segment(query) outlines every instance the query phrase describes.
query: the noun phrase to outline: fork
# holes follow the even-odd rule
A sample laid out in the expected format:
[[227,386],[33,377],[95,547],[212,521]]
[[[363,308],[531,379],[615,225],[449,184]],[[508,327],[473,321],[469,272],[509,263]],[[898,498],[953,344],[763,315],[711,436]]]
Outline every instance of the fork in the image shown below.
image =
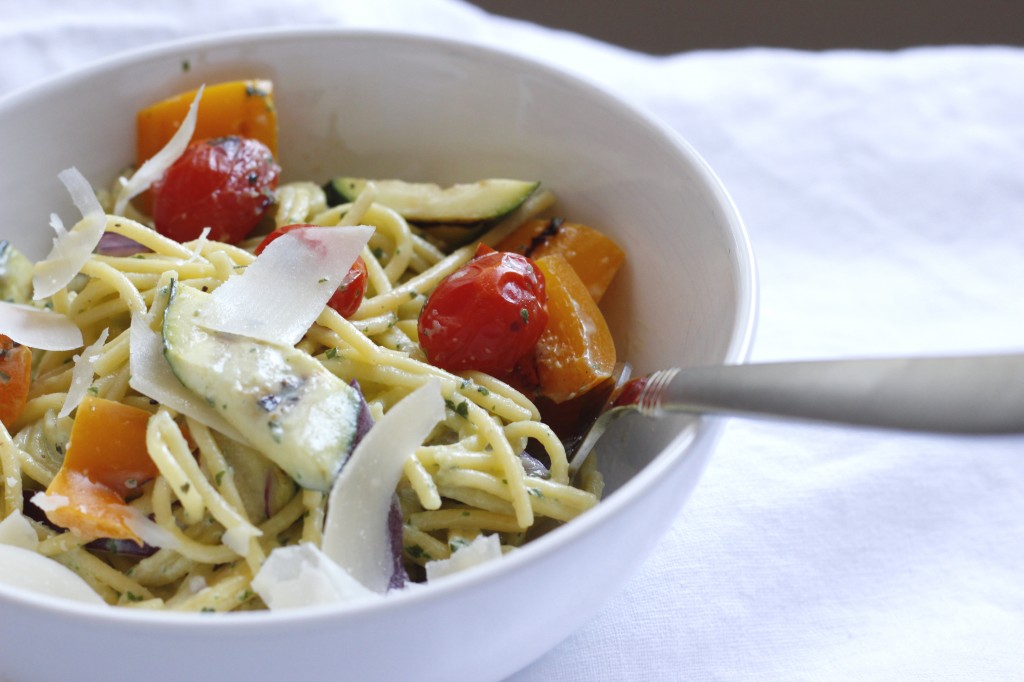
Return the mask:
[[797,361],[663,369],[628,381],[629,364],[617,365],[613,378],[616,384],[601,412],[571,453],[570,476],[575,475],[611,422],[631,412],[653,417],[675,412],[784,418],[903,430],[972,435],[1024,433],[1024,354]]

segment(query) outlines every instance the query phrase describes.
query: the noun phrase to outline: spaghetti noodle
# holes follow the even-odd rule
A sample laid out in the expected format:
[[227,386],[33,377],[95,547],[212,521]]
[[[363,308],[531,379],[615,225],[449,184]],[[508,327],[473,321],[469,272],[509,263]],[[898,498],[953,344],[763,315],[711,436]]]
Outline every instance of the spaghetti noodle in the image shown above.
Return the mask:
[[[39,552],[76,571],[107,603],[136,608],[212,611],[264,608],[249,583],[271,551],[278,546],[321,541],[327,494],[299,486],[235,432],[217,429],[160,404],[131,387],[132,316],[148,316],[151,331],[160,329],[170,283],[210,293],[253,262],[254,239],[235,246],[203,238],[179,244],[130,217],[107,214],[105,229],[139,243],[140,252],[122,256],[92,254],[71,284],[54,293],[45,303],[80,327],[86,345],[95,344],[86,394],[150,412],[145,445],[158,474],[132,490],[127,505],[144,521],[138,528],[148,547],[86,538],[35,518]],[[307,182],[282,185],[276,192],[276,225],[304,223],[326,226],[367,224],[375,231],[363,253],[369,284],[365,299],[349,320],[327,307],[296,346],[345,382],[357,383],[375,421],[427,380],[437,380],[447,407],[444,420],[406,462],[397,493],[402,519],[403,557],[414,578],[428,562],[446,558],[481,534],[498,534],[505,552],[519,545],[544,524],[568,521],[598,503],[601,477],[591,469],[577,488],[569,478],[565,449],[529,399],[502,381],[480,372],[450,373],[428,364],[416,339],[416,318],[433,287],[473,257],[473,246],[443,253],[395,211],[374,202],[369,194],[352,203],[329,209],[319,186]],[[62,409],[74,383],[75,351],[36,351],[33,379],[25,408],[10,430],[0,428],[0,484],[3,518],[20,511],[32,515],[31,493],[48,488],[60,470],[74,422]],[[551,194],[539,193],[504,226],[505,231],[551,204]],[[523,464],[528,440],[540,445],[549,461],[544,473]],[[483,237],[494,244],[500,233]]]

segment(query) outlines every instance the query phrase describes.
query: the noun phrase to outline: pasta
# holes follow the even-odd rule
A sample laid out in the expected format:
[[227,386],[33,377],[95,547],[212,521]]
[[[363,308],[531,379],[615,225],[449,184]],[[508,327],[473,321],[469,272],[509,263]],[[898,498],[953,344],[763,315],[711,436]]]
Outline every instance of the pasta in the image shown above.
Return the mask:
[[[202,237],[183,244],[167,238],[132,217],[107,214],[105,229],[141,244],[146,250],[126,256],[91,254],[72,284],[53,295],[47,304],[79,326],[86,344],[96,344],[86,394],[148,412],[144,443],[157,475],[133,488],[125,500],[137,519],[153,519],[144,535],[152,547],[142,550],[133,544],[89,539],[36,520],[33,525],[41,538],[37,551],[73,569],[110,604],[138,608],[220,612],[265,607],[249,583],[273,548],[302,542],[321,543],[327,494],[299,486],[242,438],[160,405],[131,387],[132,316],[149,316],[152,331],[160,328],[170,284],[211,292],[254,261],[255,238],[234,246]],[[349,320],[327,307],[296,346],[345,382],[357,383],[372,416],[378,420],[402,398],[431,379],[438,381],[447,407],[445,419],[407,461],[397,495],[402,517],[403,556],[411,576],[420,580],[426,563],[443,559],[481,534],[499,534],[504,552],[512,550],[552,523],[568,521],[595,505],[600,497],[600,475],[590,465],[576,483],[570,480],[564,446],[527,397],[492,376],[474,370],[453,374],[427,363],[417,339],[416,320],[427,297],[438,283],[473,257],[472,245],[444,253],[397,212],[373,201],[372,192],[340,207],[328,208],[322,189],[311,182],[284,184],[275,192],[275,225],[306,223],[324,226],[366,224],[375,230],[363,253],[369,285],[365,298]],[[31,514],[29,496],[50,486],[59,474],[75,419],[62,413],[83,351],[37,351],[28,401],[11,429],[0,428],[0,486],[3,518],[22,511]],[[506,232],[551,203],[551,194],[542,192],[498,229]],[[530,440],[546,452],[546,474],[540,477],[522,458]]]

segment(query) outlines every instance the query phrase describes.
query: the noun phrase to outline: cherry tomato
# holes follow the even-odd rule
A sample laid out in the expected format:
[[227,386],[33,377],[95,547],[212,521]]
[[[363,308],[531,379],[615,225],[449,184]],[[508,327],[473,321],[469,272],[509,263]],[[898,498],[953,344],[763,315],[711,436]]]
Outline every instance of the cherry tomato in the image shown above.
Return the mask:
[[[357,310],[365,294],[367,286],[367,271],[365,262],[362,257],[358,257],[341,282],[337,290],[328,301],[327,305],[335,310],[344,317],[348,318]],[[254,254],[259,255],[273,241],[284,234],[298,228],[317,226],[302,224],[294,224],[280,227],[268,234],[255,249]]]
[[337,290],[328,301],[327,305],[337,311],[341,316],[348,318],[358,309],[364,297],[367,286],[367,272],[366,265],[362,257],[358,257],[342,280]]
[[281,169],[274,161],[270,150],[258,140],[236,136],[227,136],[193,142],[180,157],[153,186],[153,219],[158,232],[173,239],[183,242],[198,238],[205,227],[211,227],[210,239],[231,243],[238,243],[255,227],[271,204]]
[[500,376],[509,372],[520,358],[530,351],[543,331],[547,321],[546,294],[543,276],[530,259],[517,253],[495,251],[483,246],[475,258],[440,282],[425,304],[418,322],[419,340],[431,364],[450,371],[477,370]]

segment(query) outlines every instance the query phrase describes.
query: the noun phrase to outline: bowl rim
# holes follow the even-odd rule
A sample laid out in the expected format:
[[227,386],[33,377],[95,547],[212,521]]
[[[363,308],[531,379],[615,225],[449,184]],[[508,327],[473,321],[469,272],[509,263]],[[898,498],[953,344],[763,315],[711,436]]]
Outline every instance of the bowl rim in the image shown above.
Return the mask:
[[[590,94],[634,121],[672,142],[674,152],[685,159],[698,173],[724,215],[736,265],[737,305],[730,338],[722,361],[729,365],[748,361],[759,316],[759,281],[753,249],[739,211],[716,173],[690,143],[673,128],[590,77],[501,47],[465,40],[406,31],[345,27],[286,27],[225,31],[172,40],[122,51],[17,88],[0,97],[0,112],[81,79],[87,79],[129,64],[164,57],[185,50],[222,49],[254,42],[288,42],[303,38],[401,42],[448,50],[524,68],[557,81],[588,90]],[[514,570],[522,563],[533,563],[592,532],[685,459],[688,450],[704,439],[713,443],[725,423],[722,417],[700,416],[678,433],[653,459],[610,496],[580,516],[497,561],[487,563],[427,585],[416,585],[388,595],[386,599],[273,611],[227,613],[225,618],[212,618],[207,614],[100,607],[0,584],[0,603],[8,602],[74,619],[109,622],[130,626],[145,623],[148,628],[177,631],[184,625],[198,633],[234,627],[241,634],[288,626],[300,622],[307,625],[401,608],[406,604],[448,599],[448,594],[493,581],[495,575]]]

